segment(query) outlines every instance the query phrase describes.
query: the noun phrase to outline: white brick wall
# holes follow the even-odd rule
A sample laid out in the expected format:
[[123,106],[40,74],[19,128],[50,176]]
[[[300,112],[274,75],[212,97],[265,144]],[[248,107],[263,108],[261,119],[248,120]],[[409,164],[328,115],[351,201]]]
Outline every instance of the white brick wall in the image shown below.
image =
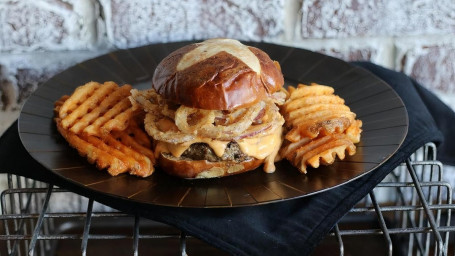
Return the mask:
[[17,110],[26,99],[37,87],[41,83],[45,81],[55,74],[63,70],[84,60],[98,56],[106,52],[107,51],[102,49],[95,51],[56,51],[51,54],[47,52],[19,53],[9,54],[11,53],[0,53],[1,81],[1,85],[5,88],[12,87],[14,88],[8,90],[10,95],[13,91],[16,100],[10,102],[8,109],[11,110]]
[[92,49],[97,45],[97,28],[96,23],[100,20],[98,4],[93,0],[20,0],[12,1],[1,0],[0,5],[0,50],[4,52],[32,52],[42,50],[54,51],[63,50],[69,50]]
[[402,36],[440,34],[453,33],[455,26],[453,12],[455,9],[455,1],[449,0],[367,0],[363,1],[355,0],[334,1],[304,0],[302,7],[302,37],[307,38],[332,38],[366,36],[395,36],[400,37]]
[[424,85],[437,92],[442,92],[451,95],[455,95],[455,41],[452,36],[433,36],[422,39],[414,37],[397,40],[396,44],[397,52],[395,66],[405,73],[409,74]]
[[229,37],[246,40],[259,40],[278,36],[283,30],[284,0],[262,1],[251,1],[237,0],[229,1],[207,0],[159,1],[147,1],[135,0],[131,1],[111,0],[101,0],[106,23],[107,39],[111,45],[121,48],[132,47],[149,43],[198,39],[217,37]]

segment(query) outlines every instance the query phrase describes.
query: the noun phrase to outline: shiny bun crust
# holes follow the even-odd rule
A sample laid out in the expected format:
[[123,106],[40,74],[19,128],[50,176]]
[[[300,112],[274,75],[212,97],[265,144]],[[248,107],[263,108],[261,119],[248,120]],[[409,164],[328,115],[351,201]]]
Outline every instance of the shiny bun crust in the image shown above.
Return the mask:
[[215,110],[228,110],[251,105],[265,98],[282,87],[284,80],[279,65],[275,64],[266,53],[259,49],[246,46],[235,40],[229,39],[212,39],[200,43],[188,45],[173,52],[160,62],[155,71],[153,79],[153,88],[165,98],[179,104],[195,108]]
[[162,170],[173,176],[190,179],[197,178],[209,178],[222,177],[237,174],[255,169],[263,163],[263,160],[253,158],[249,160],[238,163],[239,162],[229,161],[211,162],[204,160],[187,160],[180,158],[176,158],[169,154],[159,154],[158,163]]

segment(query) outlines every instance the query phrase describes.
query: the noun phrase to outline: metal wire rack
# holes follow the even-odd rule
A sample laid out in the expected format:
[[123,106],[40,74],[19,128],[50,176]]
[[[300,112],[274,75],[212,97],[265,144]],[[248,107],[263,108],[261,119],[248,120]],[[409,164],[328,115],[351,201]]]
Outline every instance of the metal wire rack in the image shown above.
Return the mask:
[[[189,236],[177,229],[167,225],[117,211],[86,198],[48,184],[9,174],[7,176],[8,188],[1,193],[0,240],[0,255],[175,255],[228,255],[223,252]],[[454,254],[452,246],[455,227],[452,223],[451,212],[455,207],[452,203],[452,185],[443,180],[443,165],[435,160],[437,152],[434,144],[429,143],[414,153],[409,159],[390,174],[371,192],[343,217],[326,238],[315,250],[314,255],[413,255],[445,255]]]

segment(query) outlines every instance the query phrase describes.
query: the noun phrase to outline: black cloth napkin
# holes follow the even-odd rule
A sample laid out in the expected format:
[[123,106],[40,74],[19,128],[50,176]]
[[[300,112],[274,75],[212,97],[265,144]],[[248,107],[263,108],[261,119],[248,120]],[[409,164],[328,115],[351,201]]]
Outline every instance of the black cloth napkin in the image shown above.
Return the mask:
[[[138,208],[135,204],[115,201],[96,195],[94,199],[117,209],[136,214],[172,225],[234,255],[308,255],[333,227],[355,204],[372,190],[387,174],[421,146],[428,142],[434,142],[438,144],[439,159],[448,164],[455,164],[455,146],[448,141],[454,141],[454,134],[450,132],[455,125],[455,113],[432,94],[407,76],[370,63],[353,63],[369,70],[392,86],[405,103],[409,117],[409,129],[407,137],[398,151],[388,161],[371,173],[344,185],[313,196],[277,203],[251,207],[228,209],[186,209],[151,206]],[[57,178],[49,178],[49,173],[28,155],[18,138],[17,123],[14,123],[0,139],[0,171],[13,173],[43,181],[42,173],[46,173],[46,181],[74,191],[78,193],[85,194],[78,187]],[[447,142],[443,142],[444,135]]]

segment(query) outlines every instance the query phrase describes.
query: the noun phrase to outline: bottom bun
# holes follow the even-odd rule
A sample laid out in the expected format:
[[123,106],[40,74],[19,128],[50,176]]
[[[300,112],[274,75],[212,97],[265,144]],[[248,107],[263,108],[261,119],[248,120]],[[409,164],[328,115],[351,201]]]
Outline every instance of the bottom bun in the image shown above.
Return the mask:
[[240,173],[255,169],[261,165],[264,160],[253,158],[242,162],[228,161],[210,162],[206,160],[189,160],[175,157],[169,154],[162,153],[158,159],[158,163],[162,170],[171,175],[183,178],[210,178],[221,177]]

